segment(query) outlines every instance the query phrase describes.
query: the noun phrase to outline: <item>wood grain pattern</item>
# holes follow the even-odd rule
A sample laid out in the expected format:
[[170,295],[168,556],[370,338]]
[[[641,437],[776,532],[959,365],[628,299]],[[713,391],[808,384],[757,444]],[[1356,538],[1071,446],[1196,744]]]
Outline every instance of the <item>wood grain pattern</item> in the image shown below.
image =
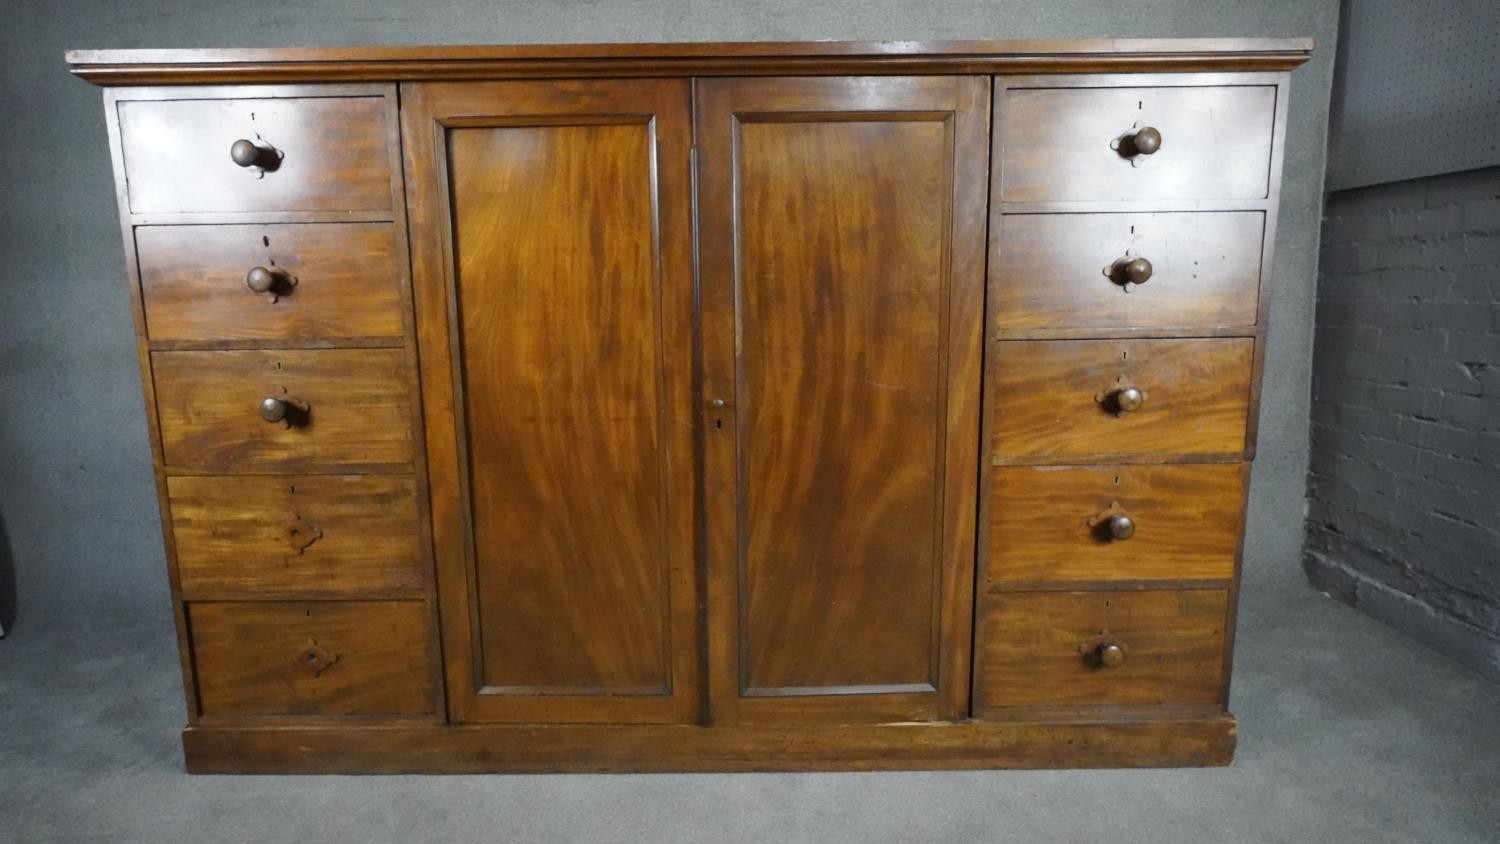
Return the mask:
[[754,771],[844,771],[962,769],[1223,766],[1231,761],[1237,737],[1236,721],[1229,717],[1111,719],[1098,714],[1072,722],[1055,720],[851,725],[695,726],[583,725],[474,725],[445,727],[315,728],[196,727],[183,732],[188,771],[195,773],[478,773]]
[[[1263,198],[1269,191],[1269,170],[1277,88],[1273,85],[1247,86],[1066,88],[1009,88],[1004,91],[998,108],[1005,116],[995,140],[997,157],[1003,158],[1000,197],[1007,202],[1074,200],[1094,201]],[[1138,126],[1155,126],[1163,136],[1160,151],[1131,162],[1109,145]]]
[[199,681],[199,704],[204,717],[284,715],[357,716],[423,715],[434,711],[427,651],[427,613],[423,602],[209,602],[188,604],[188,620]]
[[[1008,341],[997,344],[994,364],[998,402],[994,410],[993,445],[997,462],[1085,462],[1084,458],[1105,455],[1191,454],[1221,456],[1242,454],[1246,445],[1246,422],[1250,393],[1254,338],[1058,341]],[[1113,412],[1106,396],[1124,383],[1145,391],[1144,406],[1132,412]]]
[[[1243,492],[1248,463],[1156,466],[999,467],[993,474],[987,581],[1011,590],[1077,581],[1110,581],[1227,579],[1233,576],[1243,520]],[[1123,512],[1135,521],[1135,535],[1125,540],[1115,540],[1089,521],[1109,512]]]
[[696,720],[700,711],[694,554],[693,302],[689,85],[675,82],[410,85],[404,95],[415,275],[423,353],[425,411],[435,475],[433,497],[449,689],[455,721],[668,722]]
[[793,75],[1050,73],[1221,70],[1291,70],[1306,61],[1315,43],[1309,38],[1234,38],[1156,39],[1091,38],[1066,40],[858,41],[625,44],[279,48],[159,50],[75,50],[66,54],[73,73],[98,84],[169,84],[254,81],[462,79]]
[[[409,471],[413,456],[412,403],[403,352],[393,349],[353,350],[193,351],[151,353],[165,465],[169,473],[191,474]],[[267,423],[259,413],[261,400],[284,395],[300,398],[312,407],[306,424]]]
[[716,345],[705,364],[705,398],[721,398],[737,412],[713,414],[706,447],[728,457],[708,464],[709,520],[724,532],[709,572],[719,598],[708,611],[717,685],[714,718],[740,721],[776,717],[850,720],[941,717],[963,676],[951,676],[942,657],[969,605],[953,584],[967,570],[969,554],[951,545],[947,528],[973,503],[943,497],[952,472],[973,476],[972,458],[960,441],[977,423],[979,263],[973,257],[983,235],[969,214],[975,182],[982,203],[984,88],[976,79],[851,79],[708,82],[699,85],[705,242],[734,246],[734,252],[704,249],[706,342]]
[[170,513],[183,592],[190,599],[280,595],[357,596],[363,594],[420,590],[424,584],[415,480],[406,476],[177,477],[168,478]]
[[[978,701],[985,708],[1074,705],[1101,706],[1120,704],[1206,704],[1219,702],[1228,593],[1223,590],[1176,591],[991,593],[982,600],[989,616],[982,641]],[[1124,649],[1124,663],[1105,669],[1084,651],[1105,640]]]
[[[1244,326],[1256,324],[1264,214],[1257,212],[1213,213],[1031,214],[1002,216],[990,267],[994,280],[996,325],[1003,330],[1068,327],[1097,329]],[[1124,284],[1109,274],[1113,264],[1127,256],[1147,259],[1153,272],[1144,284]]]
[[[121,100],[118,107],[131,212],[140,213],[392,210],[392,199],[384,99],[376,97],[306,97],[279,99],[235,99]],[[236,165],[229,156],[230,145],[241,138],[262,141],[285,154],[277,170],[263,173]]]
[[[240,340],[300,342],[354,338],[401,338],[403,298],[395,226],[388,224],[303,224],[297,225],[146,226],[135,229],[148,334],[153,341],[214,342]],[[258,266],[285,273],[297,283],[274,302],[246,287],[246,272]]]
[[657,341],[651,127],[642,121],[612,124],[451,129],[448,137],[471,492],[484,686],[511,690],[665,695],[670,676],[662,529],[665,523]]

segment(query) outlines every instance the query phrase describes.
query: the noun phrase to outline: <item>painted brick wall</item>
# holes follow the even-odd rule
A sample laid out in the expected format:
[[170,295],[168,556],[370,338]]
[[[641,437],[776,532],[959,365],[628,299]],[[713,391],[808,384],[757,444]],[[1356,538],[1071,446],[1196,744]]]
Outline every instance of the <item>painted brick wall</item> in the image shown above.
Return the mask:
[[1311,451],[1305,568],[1312,584],[1479,670],[1500,678],[1500,167],[1496,167],[1332,193],[1326,204],[1316,320]]

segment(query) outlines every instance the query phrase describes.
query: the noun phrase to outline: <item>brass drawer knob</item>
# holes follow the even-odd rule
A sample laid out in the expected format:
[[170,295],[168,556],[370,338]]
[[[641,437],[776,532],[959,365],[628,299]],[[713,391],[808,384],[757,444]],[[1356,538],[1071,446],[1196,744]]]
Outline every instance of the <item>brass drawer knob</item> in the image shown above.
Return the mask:
[[1099,541],[1120,541],[1127,540],[1134,536],[1136,529],[1136,522],[1117,501],[1112,501],[1108,507],[1088,519],[1087,524]]
[[276,170],[282,161],[283,153],[268,144],[257,142],[242,138],[233,142],[230,151],[230,157],[235,164],[243,168],[258,168],[262,173]]
[[1143,390],[1130,384],[1125,377],[1121,375],[1112,388],[1096,393],[1094,398],[1104,411],[1119,415],[1136,411],[1143,407],[1147,395]]
[[1114,403],[1117,409],[1122,412],[1132,412],[1141,408],[1145,400],[1145,393],[1137,387],[1129,386],[1117,390],[1114,394]]
[[1129,142],[1133,154],[1145,156],[1153,154],[1160,149],[1162,142],[1162,136],[1159,130],[1153,127],[1147,126],[1138,130],[1130,137]]
[[1122,665],[1125,659],[1124,649],[1112,642],[1105,642],[1098,645],[1095,651],[1095,656],[1099,664],[1105,668],[1114,668]]
[[1117,283],[1142,285],[1152,277],[1153,269],[1151,262],[1146,257],[1123,257],[1115,262],[1113,276]]
[[270,423],[285,422],[289,426],[305,417],[310,411],[310,405],[306,402],[289,395],[264,398],[259,406],[261,418]]
[[1128,540],[1135,534],[1136,524],[1133,518],[1126,514],[1120,513],[1111,516],[1106,523],[1110,537],[1115,540]]
[[288,294],[297,283],[295,278],[279,268],[268,268],[264,266],[256,266],[247,272],[245,279],[246,286],[253,292],[267,296],[270,302],[274,303],[279,300],[280,296]]

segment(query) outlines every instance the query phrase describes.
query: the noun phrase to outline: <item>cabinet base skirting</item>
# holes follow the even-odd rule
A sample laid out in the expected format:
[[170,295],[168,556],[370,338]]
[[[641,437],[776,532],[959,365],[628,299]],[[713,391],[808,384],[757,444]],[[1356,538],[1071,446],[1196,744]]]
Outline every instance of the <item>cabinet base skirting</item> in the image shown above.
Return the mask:
[[1128,721],[907,723],[869,725],[743,726],[493,725],[436,726],[188,727],[182,735],[188,772],[209,774],[598,773],[830,771],[973,769],[1198,767],[1230,765],[1238,732],[1232,715],[1205,718]]

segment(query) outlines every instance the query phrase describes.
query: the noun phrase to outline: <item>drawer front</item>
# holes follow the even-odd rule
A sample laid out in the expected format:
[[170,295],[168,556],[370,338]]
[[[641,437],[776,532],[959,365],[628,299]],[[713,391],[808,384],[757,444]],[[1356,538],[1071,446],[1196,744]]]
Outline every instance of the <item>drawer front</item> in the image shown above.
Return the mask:
[[[986,597],[982,650],[983,668],[981,699],[983,707],[1200,704],[1218,703],[1221,696],[1228,593],[1223,590],[993,593]],[[1109,656],[1111,646],[1119,662]]]
[[1202,579],[1232,578],[1243,519],[1243,496],[1248,463],[1225,464],[1052,467],[1009,466],[995,469],[990,525],[988,581],[1017,588],[1067,582]]
[[[402,281],[396,230],[390,223],[363,224],[234,225],[218,226],[146,226],[135,229],[148,336],[154,340],[189,341],[240,340],[333,340],[353,338],[396,338],[402,336]],[[246,276],[255,268],[270,272],[270,289],[262,294],[250,289]]]
[[[386,100],[380,96],[352,97],[241,99],[124,100],[118,103],[120,131],[131,211],[138,214],[169,213],[286,211],[391,211],[393,204]],[[241,139],[268,145],[282,155],[273,170],[238,166],[229,154],[232,146]]]
[[[1007,89],[999,106],[1001,200],[1008,202],[1233,199],[1258,199],[1268,195],[1276,93],[1274,85],[1245,86]],[[1134,155],[1129,140],[1139,128],[1156,128],[1160,136],[1159,148],[1149,155]]]
[[206,716],[320,715],[329,716],[427,715],[434,711],[432,673],[428,655],[428,612],[425,602],[201,602],[188,604],[188,619],[198,686],[200,713]]
[[[1082,457],[1157,455],[1235,455],[1245,451],[1254,344],[1253,338],[1170,340],[1008,341],[997,344],[994,446],[997,462],[1106,462],[1077,460]],[[1139,391],[1140,406],[1128,411],[1123,400],[1131,389]]]
[[999,253],[994,262],[994,308],[1000,329],[1248,326],[1256,323],[1261,271],[1264,212],[1182,213],[1042,214],[1004,215],[1000,226]]
[[[403,350],[393,349],[344,350],[218,351],[156,352],[151,355],[163,452],[166,471],[191,474],[357,472],[408,471],[413,455],[411,404]],[[285,420],[270,422],[262,417],[262,402],[270,398],[305,404],[305,413],[288,406]]]
[[181,588],[188,597],[302,593],[353,595],[416,589],[423,587],[415,479],[410,476],[175,477],[167,480],[173,536]]

